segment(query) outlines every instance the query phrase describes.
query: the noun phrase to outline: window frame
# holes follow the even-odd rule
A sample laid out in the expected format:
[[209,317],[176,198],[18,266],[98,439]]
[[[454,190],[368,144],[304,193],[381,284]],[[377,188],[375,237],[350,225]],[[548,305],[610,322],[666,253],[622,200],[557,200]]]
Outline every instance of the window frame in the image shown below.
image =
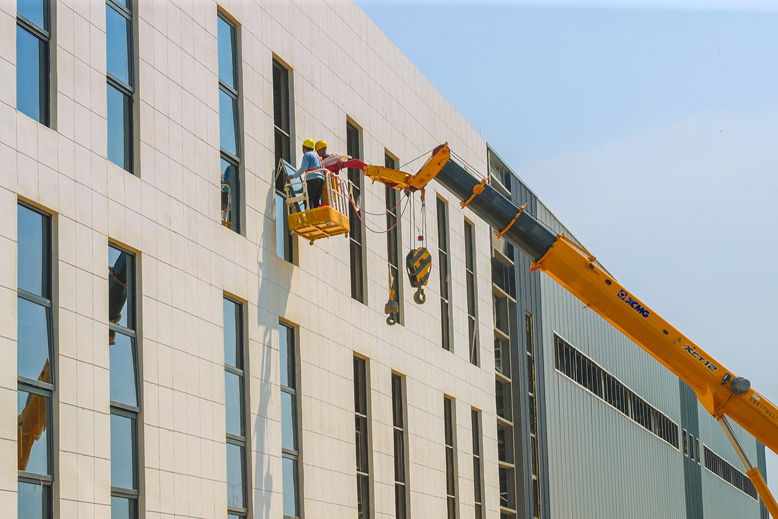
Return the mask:
[[[226,357],[224,363],[225,373],[237,375],[240,381],[241,401],[240,409],[241,415],[240,422],[243,436],[226,432],[226,445],[234,445],[241,449],[241,480],[244,507],[227,506],[227,513],[241,517],[248,517],[250,509],[250,482],[249,467],[250,445],[248,441],[249,423],[248,419],[249,415],[247,410],[251,408],[248,404],[249,392],[246,368],[248,364],[248,356],[245,312],[246,310],[244,302],[223,292],[223,310],[225,301],[231,303],[235,312],[236,328],[235,346],[238,351],[236,351],[236,359],[240,359],[241,367],[228,364]],[[225,418],[226,420],[227,389],[225,384]],[[223,328],[223,336],[225,332]]]
[[449,245],[450,237],[450,230],[448,210],[448,203],[440,197],[436,197],[436,214],[438,238],[439,281],[440,285],[441,320],[441,344],[444,350],[448,351],[453,353],[452,329],[451,286],[451,272],[450,249]]
[[468,350],[470,363],[476,366],[480,366],[480,336],[478,332],[478,297],[476,267],[475,242],[476,237],[474,224],[465,219],[464,224],[465,260],[465,274],[466,280],[465,287],[467,294],[466,301],[468,320]]
[[[373,517],[372,508],[373,499],[372,492],[372,449],[370,419],[370,386],[369,382],[370,376],[368,360],[356,354],[353,357],[354,394],[355,410],[355,433],[360,432],[360,443],[355,442],[355,447],[357,451],[356,462],[357,508],[357,519],[369,519]],[[363,497],[364,510],[362,514],[359,513],[359,500],[360,490]],[[364,421],[364,431],[360,431],[356,425],[360,420]],[[364,470],[360,470],[359,460],[364,455]],[[361,401],[364,405],[364,413],[360,412],[359,405]]]
[[[40,296],[19,287],[17,274],[17,323],[18,321],[18,299],[22,298],[45,309],[48,342],[47,347],[50,376],[50,383],[32,379],[19,375],[17,362],[17,407],[18,405],[18,391],[39,395],[45,398],[47,431],[46,438],[47,475],[19,469],[17,463],[17,493],[20,483],[40,486],[45,495],[45,519],[51,519],[54,513],[53,500],[55,473],[57,454],[54,449],[55,445],[55,437],[58,433],[57,423],[53,423],[56,386],[56,339],[53,334],[55,326],[54,299],[55,295],[54,278],[54,215],[21,200],[17,200],[17,215],[20,207],[42,216],[44,244],[41,253],[43,262],[42,269],[46,273],[45,285],[42,290],[48,297]],[[17,273],[19,261],[24,259],[19,257],[17,244]]]
[[[110,249],[126,254],[131,260],[128,274],[127,285],[128,294],[127,299],[130,303],[129,311],[132,317],[131,321],[132,328],[117,324],[109,321],[109,330],[130,337],[132,346],[132,352],[134,363],[134,371],[135,391],[138,406],[134,406],[110,400],[109,417],[114,415],[130,419],[134,425],[131,432],[133,445],[132,460],[133,483],[138,487],[134,489],[111,486],[111,497],[126,499],[134,502],[134,517],[137,519],[140,515],[141,488],[143,487],[141,457],[142,447],[141,422],[143,403],[142,378],[141,374],[139,320],[139,302],[135,295],[139,293],[138,286],[139,274],[139,255],[116,243],[109,241],[108,267],[113,267],[110,263]],[[112,370],[109,362],[109,384]]]
[[[446,479],[446,487],[447,519],[457,519],[459,516],[459,496],[457,491],[458,483],[457,443],[456,439],[457,435],[456,418],[456,400],[444,394],[444,436]],[[449,453],[451,453],[451,465],[449,468]],[[453,509],[451,508],[452,503],[453,498]],[[451,489],[448,487],[451,482]],[[452,490],[453,494],[448,491]]]
[[[394,469],[395,505],[395,515],[397,519],[407,519],[410,499],[408,442],[408,421],[405,376],[392,371],[391,376],[393,421],[392,419]],[[398,449],[398,433],[401,441],[400,446],[403,458],[400,462],[402,469],[402,481],[398,480],[397,473],[398,461],[396,457]],[[402,511],[398,509],[399,501],[399,495],[403,495],[403,507]],[[397,419],[398,413],[400,418],[400,425]]]
[[[348,234],[350,250],[349,258],[351,287],[351,298],[356,300],[363,304],[367,305],[367,281],[365,257],[366,253],[366,228],[351,204],[349,206],[349,215],[350,229]],[[361,159],[363,139],[362,134],[362,128],[347,117],[346,126],[346,134],[347,152],[352,158]],[[349,167],[347,177],[352,187],[352,191],[357,193],[355,203],[360,209],[364,210],[364,191],[365,187],[362,171]],[[357,142],[351,141],[353,135]]]
[[[295,251],[295,243],[294,236],[290,231],[288,221],[286,217],[286,193],[283,189],[279,189],[279,171],[284,171],[278,167],[280,160],[286,160],[289,164],[294,164],[293,127],[294,116],[293,89],[293,80],[292,69],[286,66],[275,54],[272,59],[273,83],[273,98],[274,112],[273,116],[274,128],[274,152],[275,162],[273,171],[277,174],[273,182],[275,189],[276,213],[276,254],[289,263],[294,263]],[[276,94],[285,90],[286,92],[285,100],[288,130],[277,125],[275,116]],[[286,149],[281,149],[281,155],[278,154],[278,145],[279,133],[287,139]],[[280,85],[276,85],[276,70],[283,71]],[[279,237],[283,237],[283,252],[278,241]],[[278,104],[284,104],[283,97]]]
[[[393,287],[395,292],[393,300],[397,303],[399,310],[395,315],[395,323],[403,326],[403,303],[402,292],[403,286],[400,262],[402,243],[402,233],[401,220],[398,216],[398,210],[402,201],[399,191],[386,185],[385,188],[386,222],[387,230],[386,234],[387,240],[387,260],[390,277],[394,277],[394,287],[390,282],[390,291]],[[385,168],[398,170],[398,160],[385,149]]]
[[[474,494],[475,518],[480,519],[484,516],[483,498],[484,494],[483,475],[483,444],[482,419],[481,412],[475,408],[471,408],[471,421],[473,445]],[[476,467],[478,467],[478,471],[476,474]]]
[[[18,30],[25,30],[43,44],[42,52],[43,56],[39,56],[40,61],[39,68],[45,70],[43,73],[39,72],[39,85],[40,89],[38,103],[39,116],[36,122],[51,128],[52,122],[53,89],[52,84],[52,38],[53,34],[52,25],[54,21],[52,0],[40,0],[43,5],[43,28],[36,23],[17,11],[16,16],[16,27],[15,38],[18,42]],[[18,67],[16,80],[17,88],[15,107],[19,112],[18,72]]]
[[[137,71],[136,59],[137,55],[136,48],[137,37],[136,32],[135,13],[136,9],[130,8],[116,0],[105,0],[106,5],[129,22],[130,28],[128,35],[129,40],[128,45],[128,76],[129,84],[116,77],[106,69],[106,88],[113,88],[125,98],[130,100],[129,121],[123,121],[125,125],[125,131],[130,135],[126,137],[128,149],[124,150],[125,157],[129,164],[124,165],[118,165],[109,158],[108,161],[135,175],[137,160],[136,153],[137,149],[136,134],[136,101],[137,87],[136,83]],[[106,95],[106,104],[108,96],[108,89]],[[106,149],[106,157],[109,155]]]
[[[289,366],[279,366],[281,370],[287,368],[287,377],[291,373],[294,377],[294,387],[283,385],[279,380],[280,392],[289,394],[293,396],[292,421],[294,440],[298,450],[284,448],[282,439],[282,464],[284,459],[290,460],[293,464],[295,485],[294,493],[295,505],[297,509],[298,515],[292,516],[284,514],[283,519],[298,519],[304,516],[303,507],[304,499],[302,499],[302,438],[300,423],[301,414],[300,383],[300,370],[298,340],[298,328],[279,319],[279,328],[286,328],[288,334],[287,339],[287,346],[294,356],[293,363],[293,370],[289,371]],[[282,514],[283,512],[283,493],[287,490],[284,488],[282,492]],[[282,405],[282,429],[284,419]],[[279,343],[279,352],[281,346]],[[287,363],[289,358],[287,354]]]
[[[220,142],[219,150],[221,160],[228,163],[235,171],[235,179],[229,179],[236,184],[234,189],[231,185],[229,191],[231,197],[230,226],[225,225],[229,222],[224,219],[224,215],[220,215],[220,224],[238,234],[242,236],[244,227],[243,192],[243,178],[244,162],[243,158],[244,144],[242,108],[242,65],[239,30],[240,25],[219,9],[217,15],[217,28],[220,20],[227,24],[230,29],[232,69],[234,77],[235,88],[226,83],[224,79],[217,74],[219,93],[224,93],[234,104],[234,117],[232,131],[235,137],[235,154],[231,153],[222,146],[221,137],[221,105],[219,116]],[[223,173],[220,161],[220,194],[223,190]]]

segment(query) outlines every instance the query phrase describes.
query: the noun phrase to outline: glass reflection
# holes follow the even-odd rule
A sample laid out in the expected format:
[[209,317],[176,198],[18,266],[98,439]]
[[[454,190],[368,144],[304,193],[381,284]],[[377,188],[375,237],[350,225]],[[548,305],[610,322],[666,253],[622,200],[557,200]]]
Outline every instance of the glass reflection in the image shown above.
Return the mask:
[[296,385],[295,380],[295,362],[294,339],[293,331],[282,324],[279,328],[280,370],[280,385],[295,389]]
[[131,98],[108,83],[107,88],[107,154],[110,161],[128,171],[131,171],[131,157],[132,153],[131,140],[131,117],[132,103]]
[[283,513],[284,517],[299,517],[298,504],[297,473],[297,464],[295,460],[284,458],[282,459],[283,477]]
[[229,371],[225,371],[225,394],[226,416],[226,433],[238,436],[243,436],[243,415],[242,411],[243,407],[242,377]]
[[227,490],[228,506],[244,508],[243,467],[243,448],[237,445],[227,443]]
[[110,346],[110,399],[115,402],[136,407],[138,406],[136,376],[135,378],[136,371],[134,349],[134,342],[132,338],[118,332]]
[[[129,329],[134,328],[133,317],[130,311],[132,307],[132,292],[129,288],[131,285],[132,258],[126,253],[109,246],[109,321]],[[110,336],[111,345],[113,344],[115,332],[111,331]]]
[[219,16],[218,21],[218,56],[219,78],[222,82],[234,89],[235,89],[235,76],[233,46],[233,33],[234,29],[223,19]]
[[48,262],[48,218],[39,213],[21,205],[17,205],[17,230],[18,240],[17,244],[18,258],[18,287],[28,292],[49,299],[48,280],[49,267]]
[[48,486],[20,481],[18,483],[18,517],[26,519],[44,519],[48,517],[48,502],[50,499],[50,487]]
[[115,414],[111,414],[111,486],[116,487],[130,489],[136,489],[134,473],[135,448],[134,419]]
[[107,68],[107,72],[128,86],[131,86],[130,69],[131,28],[130,21],[118,13],[115,9],[106,4],[106,40],[110,43],[106,46]]
[[20,26],[17,26],[17,109],[38,122],[47,123],[46,104],[46,98],[47,44]]
[[237,166],[233,165],[223,159],[221,161],[221,219],[222,223],[229,223],[228,227],[237,231],[237,212],[239,192],[239,179]]
[[223,150],[232,155],[237,156],[237,145],[238,141],[237,132],[237,101],[224,92],[220,90],[219,94],[220,98],[219,110],[220,122],[220,145]]
[[19,389],[17,393],[17,401],[18,425],[17,429],[18,449],[18,470],[45,475],[49,474],[48,437],[47,432],[49,416],[49,408],[50,402],[48,397]]
[[295,451],[297,450],[296,421],[295,396],[285,391],[281,391],[282,417],[282,448]]
[[223,299],[224,333],[224,346],[225,364],[232,366],[238,369],[242,369],[242,350],[240,346],[240,326],[239,305],[236,303],[227,299]]
[[49,324],[49,309],[26,299],[18,297],[17,347],[17,365],[18,375],[34,380],[51,383],[49,360],[50,329]]
[[47,31],[46,8],[47,2],[44,0],[17,0],[17,12],[41,28]]
[[111,519],[132,519],[136,517],[135,509],[136,505],[135,501],[126,498],[111,496]]

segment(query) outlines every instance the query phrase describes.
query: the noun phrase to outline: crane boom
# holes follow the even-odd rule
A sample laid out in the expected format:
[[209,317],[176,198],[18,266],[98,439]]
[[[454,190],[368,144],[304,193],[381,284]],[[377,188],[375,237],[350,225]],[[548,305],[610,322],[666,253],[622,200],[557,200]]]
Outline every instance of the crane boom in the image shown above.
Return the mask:
[[[752,466],[725,418],[729,417],[774,452],[778,453],[778,408],[765,397],[752,389],[747,380],[734,374],[641,301],[598,265],[595,258],[562,234],[556,234],[488,184],[478,179],[450,157],[449,147],[445,144],[435,149],[427,164],[443,164],[434,178],[456,196],[476,214],[531,260],[532,268],[543,271],[691,387],[704,408],[721,423],[746,467],[747,473],[772,516],[778,518],[778,507],[757,468]],[[432,179],[424,177],[424,182],[407,182],[421,189]]]

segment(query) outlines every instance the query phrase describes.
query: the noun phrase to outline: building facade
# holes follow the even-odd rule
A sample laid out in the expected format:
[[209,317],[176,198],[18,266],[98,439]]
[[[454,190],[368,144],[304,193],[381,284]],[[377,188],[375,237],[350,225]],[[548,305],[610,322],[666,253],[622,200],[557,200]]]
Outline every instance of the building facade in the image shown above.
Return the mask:
[[[349,235],[309,244],[287,232],[281,159],[299,165],[303,138],[325,139],[331,152],[346,153],[369,163],[415,171],[434,147],[446,141],[463,161],[492,178],[554,230],[564,230],[553,215],[353,2],[108,0],[104,1],[27,0],[0,4],[0,329],[2,417],[0,421],[0,511],[18,518],[303,517],[307,518],[472,517],[689,517],[760,516],[759,504],[736,472],[737,459],[720,431],[678,380],[549,279],[529,271],[529,264],[435,182],[413,204],[351,170],[354,204]],[[435,259],[425,305],[417,305],[400,263],[406,251],[422,243]],[[384,308],[393,287],[399,307],[396,326],[386,326]],[[748,438],[748,449],[764,468],[764,448]]]

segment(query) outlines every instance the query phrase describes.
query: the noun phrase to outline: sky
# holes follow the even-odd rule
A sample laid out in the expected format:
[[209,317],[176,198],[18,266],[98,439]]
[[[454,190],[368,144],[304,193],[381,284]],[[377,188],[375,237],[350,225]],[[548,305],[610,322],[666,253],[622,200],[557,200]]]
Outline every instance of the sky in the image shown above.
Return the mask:
[[[733,372],[749,379],[756,390],[778,403],[778,386],[774,296],[778,295],[778,135],[778,2],[761,0],[584,0],[483,2],[451,0],[356,0],[357,4],[589,250],[628,289]],[[778,456],[767,450],[769,483],[778,492]]]

